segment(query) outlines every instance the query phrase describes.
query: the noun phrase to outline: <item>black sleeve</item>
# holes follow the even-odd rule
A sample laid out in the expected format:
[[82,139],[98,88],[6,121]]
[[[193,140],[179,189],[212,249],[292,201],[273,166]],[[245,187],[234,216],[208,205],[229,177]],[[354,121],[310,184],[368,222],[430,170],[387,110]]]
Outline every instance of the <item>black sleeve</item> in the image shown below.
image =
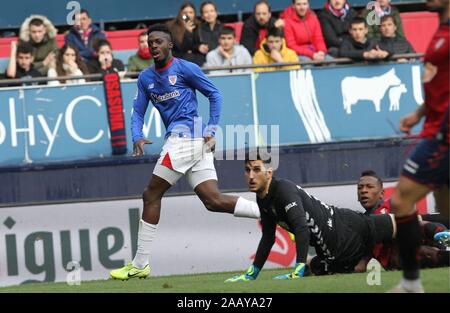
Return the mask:
[[327,48],[334,47],[339,47],[342,41],[340,37],[337,34],[335,30],[332,26],[330,22],[325,15],[325,13],[323,13],[319,15],[319,19],[322,31],[323,37],[324,37]]
[[407,49],[406,53],[416,53],[416,52],[410,43],[410,42],[405,39],[405,44],[407,45]]
[[339,53],[340,57],[345,57],[350,58],[354,60],[362,60],[364,59],[363,55],[364,51],[358,50],[353,49],[352,43],[346,40],[344,40],[341,45],[339,49]]
[[182,42],[180,46],[180,50],[184,53],[188,52],[189,50],[193,50],[194,48],[194,31],[192,32],[185,31],[184,34]]
[[250,20],[247,20],[244,24],[242,31],[240,43],[247,49],[252,56],[253,56],[255,52],[255,48],[254,46],[258,35],[251,26]]
[[269,215],[262,210],[260,210],[261,212],[262,236],[258,246],[257,250],[253,264],[260,269],[262,269],[270,253],[272,247],[275,242],[276,224],[275,220]]
[[113,59],[113,68],[117,69],[119,71],[124,71],[125,68],[123,62],[119,59]]
[[199,47],[200,45],[205,43],[203,39],[202,40],[200,25],[198,25],[195,29],[193,33],[193,51],[201,54],[199,50]]
[[388,56],[384,60],[389,59],[395,54],[394,47],[393,45],[383,45],[382,42],[375,39],[373,41],[373,47],[376,48],[377,46],[382,50],[388,52]]
[[306,263],[310,239],[309,229],[307,223],[305,210],[302,199],[298,192],[297,187],[293,184],[280,182],[278,189],[280,192],[279,197],[277,201],[286,211],[289,225],[295,237],[296,245],[296,262]]

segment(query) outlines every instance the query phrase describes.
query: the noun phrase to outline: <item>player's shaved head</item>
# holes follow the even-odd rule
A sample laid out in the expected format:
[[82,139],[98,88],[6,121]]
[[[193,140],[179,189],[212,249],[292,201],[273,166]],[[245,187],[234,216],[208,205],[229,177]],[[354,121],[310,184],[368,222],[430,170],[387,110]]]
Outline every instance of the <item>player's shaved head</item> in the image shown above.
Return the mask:
[[360,177],[368,176],[371,177],[375,178],[378,184],[382,187],[383,187],[383,182],[382,180],[376,172],[372,170],[366,170],[362,172]]
[[357,192],[358,200],[363,208],[369,211],[376,207],[380,200],[382,200],[384,196],[383,183],[381,179],[374,170],[364,170],[361,174],[357,187]]
[[245,174],[247,182],[248,187],[251,192],[255,192],[259,197],[264,197],[264,195],[267,191],[269,186],[272,179],[273,170],[271,164],[271,156],[268,154],[258,149],[250,150],[251,151],[246,152],[245,163]]

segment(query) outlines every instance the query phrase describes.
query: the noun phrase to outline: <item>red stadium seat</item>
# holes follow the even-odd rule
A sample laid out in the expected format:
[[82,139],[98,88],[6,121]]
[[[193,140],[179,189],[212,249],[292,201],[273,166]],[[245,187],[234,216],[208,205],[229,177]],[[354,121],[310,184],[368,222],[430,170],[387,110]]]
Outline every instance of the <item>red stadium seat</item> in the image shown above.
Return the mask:
[[438,17],[437,13],[425,12],[409,12],[405,13],[400,13],[401,17],[405,35],[408,40],[412,45],[416,52],[420,53],[424,53],[433,35],[436,31],[438,27],[439,23]]

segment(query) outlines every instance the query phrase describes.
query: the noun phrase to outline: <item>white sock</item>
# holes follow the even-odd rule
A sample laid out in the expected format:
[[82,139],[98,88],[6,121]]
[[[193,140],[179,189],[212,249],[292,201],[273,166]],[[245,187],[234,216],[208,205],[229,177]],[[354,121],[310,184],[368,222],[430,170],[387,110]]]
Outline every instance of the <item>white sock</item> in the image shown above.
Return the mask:
[[402,277],[401,284],[406,290],[414,291],[423,289],[420,278],[419,279],[411,280],[410,280],[403,278]]
[[256,202],[247,200],[241,197],[239,197],[236,203],[236,205],[234,211],[234,216],[237,217],[245,217],[259,219],[260,217],[260,211],[258,206]]
[[137,244],[137,251],[135,256],[132,262],[135,267],[142,269],[149,264],[149,257],[151,249],[152,242],[156,235],[157,225],[150,224],[141,219],[139,223],[138,239]]

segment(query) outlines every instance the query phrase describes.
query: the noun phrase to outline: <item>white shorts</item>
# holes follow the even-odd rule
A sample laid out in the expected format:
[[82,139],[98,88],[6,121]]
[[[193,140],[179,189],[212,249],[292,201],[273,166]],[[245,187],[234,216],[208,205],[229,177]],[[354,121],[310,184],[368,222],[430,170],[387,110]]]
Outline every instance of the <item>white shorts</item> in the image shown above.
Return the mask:
[[171,135],[166,140],[163,146],[162,151],[155,167],[153,174],[165,180],[173,186],[184,174],[193,189],[202,182],[209,180],[217,180],[217,176],[214,164],[214,158],[213,153],[204,151],[204,147],[205,143],[203,138],[182,138],[175,135]]

